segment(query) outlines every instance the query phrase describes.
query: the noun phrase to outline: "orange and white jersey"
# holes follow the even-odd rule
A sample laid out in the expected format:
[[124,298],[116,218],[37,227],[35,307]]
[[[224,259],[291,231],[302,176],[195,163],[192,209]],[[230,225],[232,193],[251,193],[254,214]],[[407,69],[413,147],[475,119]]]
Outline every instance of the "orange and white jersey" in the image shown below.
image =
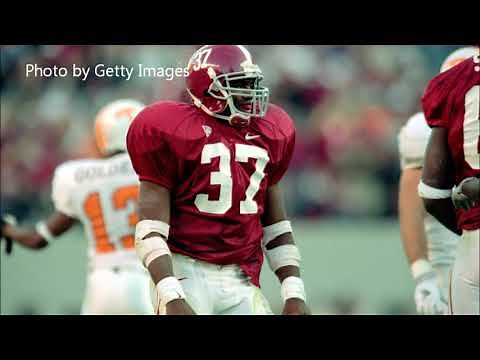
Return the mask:
[[88,241],[88,252],[90,264],[93,268],[120,266],[142,266],[135,252],[134,243],[135,224],[139,221],[136,211],[139,183],[127,153],[122,153],[105,159],[90,159],[69,161],[57,167],[54,175],[52,187],[52,197],[56,210],[79,220],[83,225]]

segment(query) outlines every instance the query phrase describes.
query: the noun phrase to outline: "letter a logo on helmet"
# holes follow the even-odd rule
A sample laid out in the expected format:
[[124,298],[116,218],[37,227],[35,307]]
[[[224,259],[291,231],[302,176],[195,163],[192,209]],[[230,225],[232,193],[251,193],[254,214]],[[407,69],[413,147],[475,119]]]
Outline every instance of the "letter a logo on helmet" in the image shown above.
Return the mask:
[[98,148],[102,155],[107,156],[115,152],[126,150],[126,134],[131,123],[135,117],[145,106],[145,105],[135,100],[127,99],[121,99],[113,102],[103,107],[99,112],[95,120],[94,130],[96,143]]
[[188,75],[186,79],[187,91],[196,106],[200,108],[209,115],[227,121],[232,125],[241,126],[247,125],[252,117],[264,117],[267,111],[269,95],[269,89],[258,84],[263,78],[263,74],[258,65],[254,64],[250,54],[247,49],[240,45],[206,45],[195,51],[188,64]]

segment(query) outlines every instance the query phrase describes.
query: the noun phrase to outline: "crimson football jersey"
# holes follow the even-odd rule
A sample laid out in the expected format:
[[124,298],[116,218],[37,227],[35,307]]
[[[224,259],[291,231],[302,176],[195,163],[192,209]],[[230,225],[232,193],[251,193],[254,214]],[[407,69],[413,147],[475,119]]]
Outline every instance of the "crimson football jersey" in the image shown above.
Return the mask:
[[137,115],[130,128],[127,137],[127,145],[133,166],[141,181],[149,181],[169,189],[171,193],[171,206],[170,233],[168,243],[172,252],[183,254],[193,258],[220,265],[238,264],[251,279],[252,283],[258,286],[263,257],[261,246],[263,230],[260,220],[264,210],[267,187],[277,183],[286,172],[293,152],[295,140],[295,129],[291,119],[280,107],[270,104],[266,115],[260,119],[252,119],[248,127],[238,128],[232,126],[226,121],[215,119],[193,105],[170,101],[161,101],[147,107]]
[[[455,169],[455,181],[457,185],[466,177],[480,177],[480,121],[479,117],[480,109],[480,54],[460,63],[449,70],[438,75],[430,81],[422,98],[422,103],[425,116],[430,127],[445,127],[448,131],[448,142]],[[457,209],[457,219],[459,227],[466,230],[475,230],[480,228],[480,203],[468,210]]]

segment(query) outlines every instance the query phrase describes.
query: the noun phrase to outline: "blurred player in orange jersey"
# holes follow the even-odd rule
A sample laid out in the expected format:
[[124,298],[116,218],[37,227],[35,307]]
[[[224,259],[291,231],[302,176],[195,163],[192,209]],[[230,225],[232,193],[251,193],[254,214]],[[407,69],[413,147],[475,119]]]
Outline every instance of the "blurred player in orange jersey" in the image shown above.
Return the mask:
[[37,223],[35,230],[25,229],[15,226],[12,221],[2,222],[2,237],[33,249],[41,249],[48,245],[57,237],[69,230],[77,220],[82,223],[89,241],[88,249],[89,267],[86,290],[82,311],[83,314],[153,314],[149,293],[149,277],[135,253],[134,242],[135,226],[138,220],[136,209],[138,190],[138,180],[126,151],[126,133],[133,118],[145,107],[137,101],[127,99],[116,101],[104,107],[99,113],[95,121],[95,140],[102,158],[69,161],[58,166],[54,174],[52,188],[52,198],[56,211],[44,221]]
[[[423,109],[428,124],[433,130],[426,150],[424,170],[418,189],[427,210],[431,214],[452,231],[461,234],[456,258],[451,275],[449,305],[451,314],[480,314],[479,246],[480,240],[480,203],[474,201],[474,196],[478,197],[478,179],[480,175],[480,48],[476,47],[476,54],[433,78],[430,82],[422,98]],[[462,207],[461,194],[472,197],[472,202]],[[459,206],[456,210],[453,205]]]
[[[421,178],[425,152],[431,131],[427,124],[423,112],[418,112],[410,118],[400,132],[399,137],[399,149],[402,172],[399,190],[399,215],[401,235],[405,252],[416,284],[414,297],[418,314],[447,314],[447,307],[449,275],[454,262],[459,236],[446,228],[425,211],[422,201],[417,192],[417,188]],[[441,72],[446,71],[466,59],[475,55],[476,47],[467,47],[456,50],[446,58],[441,67]]]

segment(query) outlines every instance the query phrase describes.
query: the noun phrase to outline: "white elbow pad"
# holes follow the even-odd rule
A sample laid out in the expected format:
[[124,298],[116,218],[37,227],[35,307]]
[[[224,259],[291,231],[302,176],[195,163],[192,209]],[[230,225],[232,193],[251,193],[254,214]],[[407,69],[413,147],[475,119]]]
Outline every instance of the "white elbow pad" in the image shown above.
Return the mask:
[[279,268],[290,265],[293,266],[300,267],[301,256],[297,246],[292,244],[286,244],[274,248],[269,250],[265,249],[264,252],[270,267],[273,272],[277,271]]
[[418,193],[421,198],[428,199],[443,199],[450,198],[452,193],[452,189],[438,189],[430,186],[420,181],[418,187]]
[[155,232],[159,233],[168,239],[169,231],[170,226],[166,223],[162,221],[152,220],[143,220],[138,222],[136,226],[135,237],[137,239],[142,239],[150,233]]
[[286,233],[293,232],[292,229],[290,221],[286,220],[270,225],[263,228],[263,237],[262,242],[264,247],[266,247],[269,242],[273,240],[279,236],[284,234]]
[[290,221],[284,220],[286,221],[281,221],[263,228],[264,234],[262,242],[264,252],[270,267],[273,272],[284,266],[291,265],[299,267],[301,258],[299,251],[296,245],[290,244],[281,245],[269,250],[267,248],[267,244],[279,236],[287,233],[291,233],[292,229]]
[[[169,230],[169,225],[162,221],[142,220],[136,224],[135,241],[135,247],[137,255],[141,260],[144,266],[148,268],[149,264],[155,259],[164,255],[172,255],[165,240],[168,238]],[[155,236],[144,239],[144,237],[153,232],[158,233],[165,237],[165,239],[160,236]]]

